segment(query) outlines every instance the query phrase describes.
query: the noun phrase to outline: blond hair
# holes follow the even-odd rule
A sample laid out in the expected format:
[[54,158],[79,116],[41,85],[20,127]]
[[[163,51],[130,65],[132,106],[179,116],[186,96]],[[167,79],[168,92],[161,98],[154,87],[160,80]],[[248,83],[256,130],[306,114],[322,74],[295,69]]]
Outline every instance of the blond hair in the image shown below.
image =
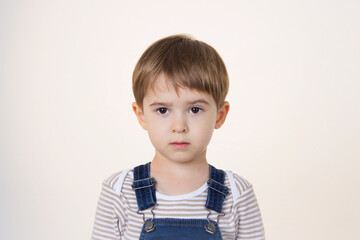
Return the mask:
[[132,80],[134,97],[138,105],[143,108],[143,100],[149,88],[154,88],[157,77],[161,74],[165,74],[167,83],[173,86],[177,93],[179,87],[186,87],[210,94],[214,99],[218,108],[222,107],[229,88],[229,83],[227,71],[224,63],[220,56],[214,48],[203,42],[196,40],[189,36],[185,35],[172,35],[159,40],[150,45],[142,55],[136,65],[133,74]]

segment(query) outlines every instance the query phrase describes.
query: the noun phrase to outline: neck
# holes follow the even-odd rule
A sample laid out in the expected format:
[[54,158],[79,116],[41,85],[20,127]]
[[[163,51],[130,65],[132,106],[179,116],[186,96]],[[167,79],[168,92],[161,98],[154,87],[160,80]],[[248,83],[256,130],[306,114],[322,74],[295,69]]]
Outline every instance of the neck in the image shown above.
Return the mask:
[[151,164],[151,176],[155,178],[157,182],[156,187],[157,191],[167,195],[176,195],[188,193],[197,189],[203,185],[208,179],[209,175],[209,168],[204,152],[204,156],[193,161],[181,162],[172,161],[162,157],[160,154],[156,154]]

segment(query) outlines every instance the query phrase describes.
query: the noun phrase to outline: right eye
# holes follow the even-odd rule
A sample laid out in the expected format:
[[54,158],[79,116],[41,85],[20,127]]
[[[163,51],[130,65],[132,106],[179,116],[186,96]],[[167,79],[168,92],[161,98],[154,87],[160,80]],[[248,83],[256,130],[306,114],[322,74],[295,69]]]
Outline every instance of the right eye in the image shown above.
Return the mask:
[[156,110],[159,114],[163,115],[167,113],[168,113],[168,109],[166,108],[159,108]]

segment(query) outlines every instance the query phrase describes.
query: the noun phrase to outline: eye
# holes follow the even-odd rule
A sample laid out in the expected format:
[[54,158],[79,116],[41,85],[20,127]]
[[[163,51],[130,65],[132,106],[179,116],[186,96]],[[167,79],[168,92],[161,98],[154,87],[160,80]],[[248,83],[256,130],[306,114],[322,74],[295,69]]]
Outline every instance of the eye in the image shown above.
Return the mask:
[[167,112],[168,114],[168,109],[166,108],[158,108],[156,111],[162,115],[166,114]]
[[198,107],[194,107],[190,108],[189,112],[193,114],[196,114],[202,111],[202,109]]

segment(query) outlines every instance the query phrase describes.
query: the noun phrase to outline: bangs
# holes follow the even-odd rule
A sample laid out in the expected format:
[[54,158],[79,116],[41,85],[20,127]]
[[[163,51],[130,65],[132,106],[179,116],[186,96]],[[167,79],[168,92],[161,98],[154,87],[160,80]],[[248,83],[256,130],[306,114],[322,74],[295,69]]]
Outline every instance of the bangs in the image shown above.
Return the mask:
[[179,88],[188,88],[197,90],[201,92],[205,92],[212,95],[218,107],[222,105],[228,91],[228,77],[225,65],[216,50],[207,44],[183,35],[176,35],[157,41],[147,49],[141,57],[134,71],[133,78],[133,89],[136,100],[142,107],[142,101],[148,88],[155,89],[157,79],[160,74],[164,74],[168,85],[174,88],[177,93]]

